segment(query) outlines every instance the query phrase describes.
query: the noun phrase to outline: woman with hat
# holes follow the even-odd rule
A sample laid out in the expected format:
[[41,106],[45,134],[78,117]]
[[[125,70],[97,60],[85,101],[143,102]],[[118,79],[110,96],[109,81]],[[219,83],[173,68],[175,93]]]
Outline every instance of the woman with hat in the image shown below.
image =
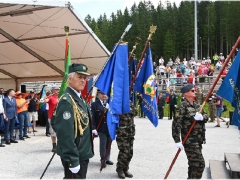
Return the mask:
[[22,97],[23,95],[24,94],[19,91],[17,91],[16,94],[16,101],[18,114],[18,118],[20,125],[19,134],[19,138],[20,140],[24,140],[24,137],[29,138],[31,138],[27,135],[28,123],[28,110],[29,100],[26,100]]

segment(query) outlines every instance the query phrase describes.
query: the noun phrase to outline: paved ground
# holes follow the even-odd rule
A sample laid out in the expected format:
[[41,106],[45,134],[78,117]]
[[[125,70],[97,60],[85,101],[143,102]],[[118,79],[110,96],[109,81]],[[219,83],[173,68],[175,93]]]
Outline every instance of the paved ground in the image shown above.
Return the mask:
[[[147,118],[135,118],[136,130],[136,136],[134,144],[134,155],[130,165],[130,172],[134,175],[134,179],[163,179],[168,169],[171,162],[177,151],[177,149],[171,136],[171,125],[172,121],[165,118],[163,120],[159,120],[159,125],[155,128]],[[44,135],[45,131],[45,127],[37,127],[36,137],[30,134],[31,138],[24,141],[21,141],[17,144],[6,145],[6,147],[0,149],[0,179],[39,179],[41,176],[52,155],[50,138]],[[206,164],[205,170],[203,174],[203,179],[210,179],[209,168],[209,159],[222,160],[224,159],[224,152],[233,153],[240,153],[240,143],[239,134],[236,126],[226,127],[225,123],[221,122],[221,128],[214,128],[215,123],[206,123],[207,130],[206,133],[207,144],[203,145],[203,152]],[[115,141],[113,142],[112,147],[111,159],[114,163],[113,167],[109,165],[100,173],[99,171],[100,167],[99,148],[98,138],[94,140],[95,150],[95,156],[90,161],[87,177],[89,179],[117,179],[118,177],[115,170],[118,151],[117,146]],[[181,152],[168,178],[169,179],[187,179],[187,161],[185,153]],[[55,155],[55,156],[43,178],[44,179],[63,179],[63,170],[59,156]]]

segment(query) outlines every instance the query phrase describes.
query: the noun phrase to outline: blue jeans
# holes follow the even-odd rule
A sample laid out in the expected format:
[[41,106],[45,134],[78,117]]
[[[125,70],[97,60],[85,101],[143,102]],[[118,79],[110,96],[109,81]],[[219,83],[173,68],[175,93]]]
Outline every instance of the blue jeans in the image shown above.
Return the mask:
[[20,112],[18,115],[19,123],[20,123],[20,127],[19,132],[20,130],[19,134],[19,138],[20,138],[27,135],[28,121],[28,112],[26,111],[22,111],[24,112]]
[[14,140],[14,134],[13,136],[15,121],[15,117],[12,119],[8,119],[7,123],[4,119],[4,127],[5,125],[4,134],[4,138],[6,142],[9,141],[9,137],[8,134],[10,130],[10,140]]

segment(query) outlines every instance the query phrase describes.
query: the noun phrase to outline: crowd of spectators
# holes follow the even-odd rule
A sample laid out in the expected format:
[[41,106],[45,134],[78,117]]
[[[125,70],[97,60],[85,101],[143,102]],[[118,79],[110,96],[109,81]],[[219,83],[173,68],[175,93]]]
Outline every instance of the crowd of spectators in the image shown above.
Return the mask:
[[[158,64],[157,66],[155,62],[153,66],[159,85],[160,84],[166,84],[174,89],[175,89],[175,85],[183,85],[188,83],[192,83],[195,84],[202,81],[207,81],[211,82],[213,78],[204,78],[213,76],[213,74],[215,70],[217,71],[221,70],[222,66],[225,61],[225,59],[222,53],[221,52],[219,56],[217,56],[217,52],[213,57],[213,61],[209,58],[211,57],[204,58],[200,60],[195,60],[192,56],[191,59],[187,61],[185,57],[183,58],[182,62],[178,56],[177,56],[174,62],[171,57],[167,63],[162,56],[159,60]],[[229,63],[223,73],[222,75],[223,79],[227,73],[229,68],[231,65],[231,63]]]
[[[36,128],[37,121],[38,121],[40,116],[42,122],[42,119],[46,118],[45,122],[46,128],[46,136],[50,137],[47,115],[47,108],[46,110],[47,103],[45,104],[45,108],[43,109],[40,108],[40,93],[36,93],[32,91],[29,93],[23,93],[19,91],[15,92],[13,89],[9,89],[5,93],[3,88],[0,88],[0,134],[4,134],[4,140],[7,145],[9,145],[12,143],[18,143],[17,139],[18,140],[25,141],[26,138],[30,138],[29,134],[33,132],[33,133],[38,132]],[[0,147],[4,147],[1,140]],[[31,129],[28,128],[31,127]]]

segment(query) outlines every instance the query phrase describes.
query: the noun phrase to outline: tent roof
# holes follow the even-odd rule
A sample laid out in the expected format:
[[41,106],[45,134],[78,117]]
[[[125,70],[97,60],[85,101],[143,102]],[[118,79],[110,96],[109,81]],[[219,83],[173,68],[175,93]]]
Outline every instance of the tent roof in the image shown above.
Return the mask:
[[88,65],[88,73],[95,74],[99,73],[103,65],[106,61],[110,54],[106,48],[81,17],[74,10],[70,3],[65,4],[58,2],[41,2],[37,1],[35,2],[27,2],[31,4],[7,3],[0,3],[0,80],[10,78],[23,81],[32,81],[38,79],[46,80],[50,79],[54,79],[58,80],[62,78],[64,71],[65,43],[66,35],[64,30],[64,26],[69,26],[69,38],[71,50],[72,63],[82,63]]

